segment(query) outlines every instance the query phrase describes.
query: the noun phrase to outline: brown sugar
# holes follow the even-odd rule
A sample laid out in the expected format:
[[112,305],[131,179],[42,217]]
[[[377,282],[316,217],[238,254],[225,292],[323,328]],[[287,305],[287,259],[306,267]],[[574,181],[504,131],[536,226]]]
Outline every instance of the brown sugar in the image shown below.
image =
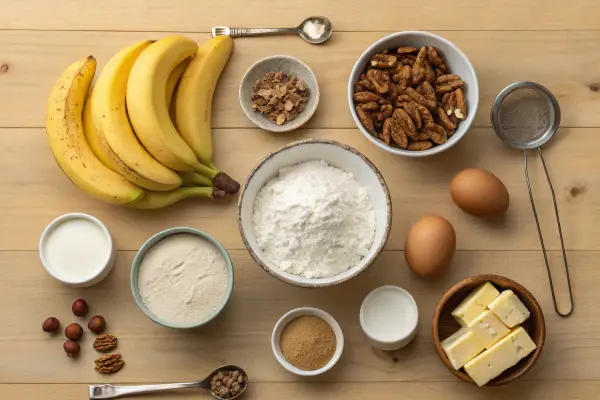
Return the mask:
[[310,371],[319,369],[325,366],[332,358],[336,349],[336,339],[334,331],[329,324],[322,319],[315,316],[307,315],[296,318],[285,326],[282,332],[280,340],[280,346],[282,353],[286,360],[296,367],[303,370]]

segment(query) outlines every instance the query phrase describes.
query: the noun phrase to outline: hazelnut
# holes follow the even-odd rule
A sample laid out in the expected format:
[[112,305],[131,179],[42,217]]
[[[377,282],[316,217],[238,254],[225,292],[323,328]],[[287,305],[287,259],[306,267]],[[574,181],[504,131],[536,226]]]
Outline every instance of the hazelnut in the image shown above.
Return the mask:
[[79,354],[80,350],[80,345],[76,342],[71,340],[67,340],[63,345],[64,350],[69,357],[73,357]]
[[43,331],[48,333],[52,333],[57,331],[60,325],[60,323],[58,319],[54,317],[48,317],[43,323],[42,327]]
[[70,323],[65,329],[65,336],[69,339],[73,341],[77,341],[81,338],[83,334],[83,330],[81,326],[77,323]]
[[89,311],[89,307],[86,301],[82,299],[78,299],[73,303],[72,307],[72,311],[75,316],[81,317],[85,316],[88,312]]
[[101,316],[97,315],[97,316],[92,317],[88,323],[88,326],[89,330],[97,334],[103,333],[105,331],[106,327],[106,323],[105,319]]

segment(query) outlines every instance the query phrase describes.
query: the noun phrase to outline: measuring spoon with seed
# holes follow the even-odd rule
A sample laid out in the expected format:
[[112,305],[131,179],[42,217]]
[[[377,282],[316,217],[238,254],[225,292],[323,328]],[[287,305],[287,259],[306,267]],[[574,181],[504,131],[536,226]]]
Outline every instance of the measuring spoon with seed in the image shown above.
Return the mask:
[[205,379],[196,382],[182,383],[151,384],[147,385],[125,386],[119,386],[110,384],[94,385],[89,385],[89,396],[90,400],[97,400],[112,399],[140,394],[159,392],[180,389],[203,389],[209,392],[215,398],[221,400],[226,400],[220,397],[211,390],[211,381],[216,374],[222,371],[239,371],[244,381],[239,393],[226,399],[231,400],[238,398],[246,389],[248,385],[248,374],[241,368],[234,365],[224,365],[211,372]]

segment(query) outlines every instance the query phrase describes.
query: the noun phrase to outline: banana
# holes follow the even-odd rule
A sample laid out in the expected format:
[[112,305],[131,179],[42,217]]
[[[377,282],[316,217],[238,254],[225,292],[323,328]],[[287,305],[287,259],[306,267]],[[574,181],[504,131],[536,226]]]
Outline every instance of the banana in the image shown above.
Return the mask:
[[171,191],[161,192],[148,191],[144,197],[137,201],[127,204],[129,207],[137,209],[157,209],[166,207],[174,204],[184,199],[194,197],[203,197],[215,199],[219,199],[225,197],[225,192],[221,190],[210,187],[181,187]]
[[151,156],[138,141],[129,122],[125,105],[125,96],[128,80],[132,66],[141,53],[154,42],[144,41],[125,48],[113,56],[108,62],[100,74],[88,100],[84,112],[84,122],[89,127],[91,118],[93,128],[86,128],[86,134],[93,151],[107,166],[143,188],[158,191],[164,191],[173,189],[181,185],[182,181],[175,171],[170,170]]
[[48,101],[46,113],[46,132],[52,153],[60,167],[75,185],[89,194],[101,200],[112,203],[119,204],[131,203],[143,197],[144,191],[120,175],[106,167],[94,154],[86,141],[83,130],[82,117],[82,111],[87,93],[95,74],[96,66],[96,61],[91,55],[72,64],[62,73],[53,87]]
[[165,98],[168,111],[171,107],[172,99],[177,85],[186,69],[191,62],[191,58],[186,58],[174,68],[167,80],[166,87],[166,96]]
[[138,58],[133,65],[127,86],[126,99],[129,116],[137,136],[149,153],[166,166],[177,171],[193,171],[199,168],[200,164],[192,150],[179,135],[171,121],[165,102],[167,81],[171,73],[179,63],[196,53],[198,46],[193,40],[182,36],[171,36],[157,41],[148,47]]
[[201,186],[212,187],[213,183],[211,179],[199,173],[195,172],[181,172],[180,175],[183,181],[183,186],[190,187],[197,186]]
[[200,46],[194,57],[182,76],[176,97],[175,110],[175,121],[178,132],[194,152],[199,161],[205,165],[212,166],[213,151],[211,131],[211,109],[214,92],[219,78],[233,51],[233,39],[229,36],[218,36],[209,40]]

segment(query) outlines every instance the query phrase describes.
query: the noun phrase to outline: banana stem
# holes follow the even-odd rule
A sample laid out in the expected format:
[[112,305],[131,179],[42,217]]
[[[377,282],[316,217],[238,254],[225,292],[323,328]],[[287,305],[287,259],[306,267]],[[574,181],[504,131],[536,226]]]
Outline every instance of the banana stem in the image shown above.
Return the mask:
[[196,167],[196,171],[202,175],[212,179],[212,183],[216,188],[224,190],[227,194],[236,194],[240,188],[240,184],[225,173],[216,169],[211,168],[199,162]]
[[201,186],[212,187],[213,183],[211,179],[207,177],[196,172],[180,172],[179,174],[181,177],[183,182],[183,186],[190,187]]

